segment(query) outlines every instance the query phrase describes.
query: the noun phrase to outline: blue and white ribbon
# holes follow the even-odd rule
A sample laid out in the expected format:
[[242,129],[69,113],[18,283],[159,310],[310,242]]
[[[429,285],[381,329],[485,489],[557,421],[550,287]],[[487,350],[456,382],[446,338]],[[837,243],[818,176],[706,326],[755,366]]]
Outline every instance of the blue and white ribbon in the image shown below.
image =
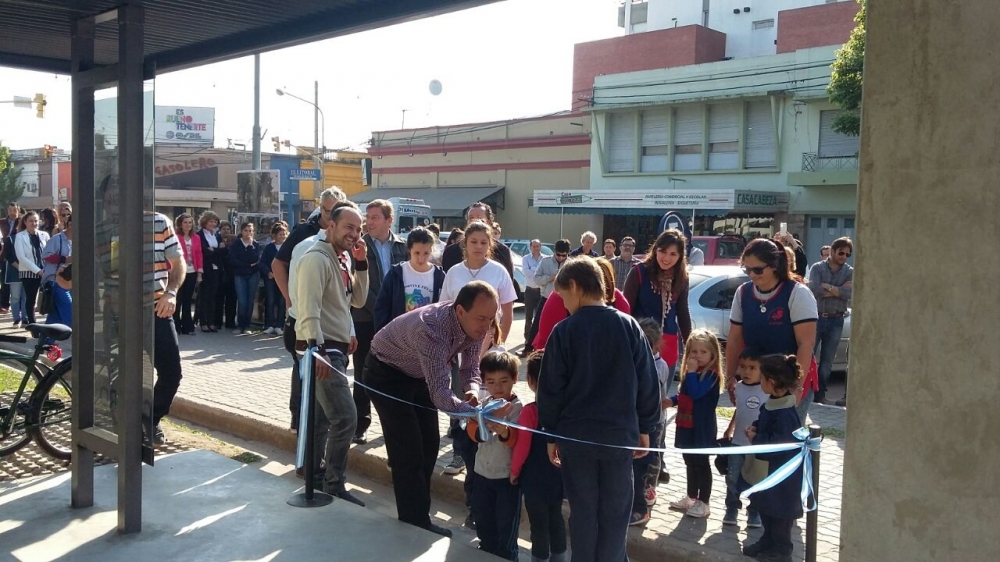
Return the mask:
[[[474,412],[441,412],[453,417],[476,419],[480,441],[486,441],[491,437],[485,422],[492,422],[560,441],[565,441],[588,445],[652,453],[674,453],[708,455],[763,454],[790,451],[799,451],[792,458],[761,481],[740,494],[743,498],[770,489],[792,476],[799,467],[803,467],[802,475],[801,498],[804,511],[812,511],[817,507],[812,479],[813,468],[811,452],[820,450],[822,438],[811,438],[806,428],[799,428],[792,434],[799,442],[778,444],[686,449],[630,446],[609,444],[567,437],[528,427],[500,418],[492,417],[491,413],[507,404],[506,400],[493,400],[476,406]],[[303,396],[307,396],[306,385],[309,378],[305,358],[310,355],[322,362],[338,374],[369,391],[412,406],[439,412],[437,409],[415,404],[364,385],[332,365],[315,348],[304,356],[300,365],[300,374],[303,378]],[[300,431],[297,464],[302,467],[304,456],[304,432]],[[306,427],[305,405],[299,427]],[[308,368],[313,368],[310,360]]]

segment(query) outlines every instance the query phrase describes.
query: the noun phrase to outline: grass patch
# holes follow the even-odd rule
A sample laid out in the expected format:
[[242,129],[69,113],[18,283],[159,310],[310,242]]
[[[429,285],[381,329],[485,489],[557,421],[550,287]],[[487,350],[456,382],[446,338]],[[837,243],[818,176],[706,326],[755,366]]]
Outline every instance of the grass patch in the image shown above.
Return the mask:
[[827,437],[838,439],[846,439],[846,433],[843,429],[831,427],[823,427],[822,430],[822,436]]
[[263,457],[254,453],[247,451],[241,453],[230,457],[233,460],[240,462],[244,464],[251,464],[263,460]]
[[17,390],[23,378],[23,372],[17,372],[12,369],[0,365],[0,392],[13,392]]
[[716,414],[721,417],[728,419],[732,419],[735,412],[735,408],[731,407],[716,407]]

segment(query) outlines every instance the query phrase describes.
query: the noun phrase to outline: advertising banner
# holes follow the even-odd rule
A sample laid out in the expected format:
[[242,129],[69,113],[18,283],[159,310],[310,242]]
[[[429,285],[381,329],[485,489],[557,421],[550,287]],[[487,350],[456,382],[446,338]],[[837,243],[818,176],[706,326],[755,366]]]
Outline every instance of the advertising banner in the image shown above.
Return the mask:
[[155,106],[155,142],[160,143],[195,145],[212,145],[214,140],[214,122],[215,112],[214,108],[168,106]]

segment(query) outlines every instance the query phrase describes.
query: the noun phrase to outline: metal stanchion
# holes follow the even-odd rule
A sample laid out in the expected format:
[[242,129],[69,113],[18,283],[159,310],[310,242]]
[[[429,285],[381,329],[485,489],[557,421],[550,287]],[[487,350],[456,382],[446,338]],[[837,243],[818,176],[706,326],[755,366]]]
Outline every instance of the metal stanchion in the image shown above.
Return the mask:
[[318,507],[329,505],[334,497],[321,491],[314,491],[314,479],[315,453],[314,449],[315,425],[313,410],[315,406],[315,386],[316,382],[313,355],[318,349],[314,340],[310,340],[300,364],[300,376],[303,376],[302,395],[302,401],[300,413],[300,428],[305,428],[305,432],[300,431],[298,437],[296,461],[296,465],[304,467],[305,486],[303,492],[294,494],[287,500],[288,504],[295,507]]
[[[817,508],[807,513],[806,532],[805,557],[806,562],[816,562],[817,556],[818,509],[819,474],[820,468],[820,450],[810,451],[812,466],[813,501],[816,503]],[[818,439],[822,434],[820,425],[809,425],[810,439]]]

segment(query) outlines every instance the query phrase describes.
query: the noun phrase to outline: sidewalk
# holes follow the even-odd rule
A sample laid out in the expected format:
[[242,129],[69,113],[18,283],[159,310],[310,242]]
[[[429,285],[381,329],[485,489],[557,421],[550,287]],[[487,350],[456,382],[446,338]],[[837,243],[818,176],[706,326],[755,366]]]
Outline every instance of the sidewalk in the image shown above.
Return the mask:
[[[179,336],[185,375],[171,415],[205,426],[290,449],[294,448],[295,436],[288,431],[290,416],[287,405],[291,372],[291,360],[283,347],[280,336],[254,335],[235,336],[228,333],[205,334],[200,332],[195,336]],[[667,508],[667,503],[685,494],[684,466],[680,455],[668,455],[668,466],[673,477],[669,484],[658,486],[658,500],[647,527],[629,529],[629,553],[638,560],[746,560],[740,552],[740,545],[747,540],[745,513],[741,513],[741,527],[723,527],[725,484],[723,478],[716,473],[710,517],[706,520],[687,518]],[[845,410],[836,407],[813,405],[809,416],[829,433],[822,448],[818,551],[818,559],[827,562],[837,562],[839,553]],[[379,422],[376,415],[368,434],[369,442],[363,446],[352,446],[350,459],[351,469],[377,481],[391,484]],[[439,470],[433,481],[435,495],[463,502],[462,475],[455,477],[443,475]],[[518,308],[510,345],[520,345],[523,327],[522,312]],[[438,465],[441,470],[451,456],[451,441],[442,438]],[[533,396],[522,376],[515,390],[523,402],[533,401]],[[804,517],[799,523],[800,536],[796,546],[796,559],[803,559]],[[446,434],[448,417],[440,415],[440,434]],[[719,416],[720,433],[729,420]],[[749,534],[753,543],[761,530],[752,530]],[[672,444],[673,429],[671,424],[666,442]],[[522,529],[522,539],[528,539],[526,524]]]

